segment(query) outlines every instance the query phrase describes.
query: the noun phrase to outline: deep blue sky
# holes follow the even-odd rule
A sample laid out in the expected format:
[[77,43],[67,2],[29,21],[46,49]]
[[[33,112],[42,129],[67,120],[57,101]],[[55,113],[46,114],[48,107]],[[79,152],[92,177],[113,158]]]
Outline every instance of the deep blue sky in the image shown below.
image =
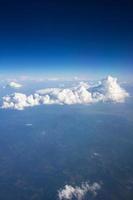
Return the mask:
[[59,1],[53,0],[31,0],[28,1],[22,0],[13,1],[9,0],[0,0],[0,73],[34,73],[58,75],[59,74],[72,74],[76,75],[85,74],[91,75],[100,74],[119,74],[126,75],[131,74],[133,62],[133,1],[125,0],[111,0],[75,1],[63,0]]

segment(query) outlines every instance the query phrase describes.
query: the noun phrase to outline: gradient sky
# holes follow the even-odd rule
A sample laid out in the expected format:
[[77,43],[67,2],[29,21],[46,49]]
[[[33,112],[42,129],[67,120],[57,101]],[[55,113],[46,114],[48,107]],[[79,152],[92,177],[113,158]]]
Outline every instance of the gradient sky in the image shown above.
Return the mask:
[[13,74],[40,74],[60,76],[71,75],[78,76],[83,75],[94,76],[100,76],[108,74],[126,76],[131,78],[133,61],[133,1],[125,0],[103,0],[83,1],[75,1],[63,0],[59,1],[43,0],[45,1],[37,0],[19,0],[16,1],[12,0],[1,0],[0,3],[0,73]]

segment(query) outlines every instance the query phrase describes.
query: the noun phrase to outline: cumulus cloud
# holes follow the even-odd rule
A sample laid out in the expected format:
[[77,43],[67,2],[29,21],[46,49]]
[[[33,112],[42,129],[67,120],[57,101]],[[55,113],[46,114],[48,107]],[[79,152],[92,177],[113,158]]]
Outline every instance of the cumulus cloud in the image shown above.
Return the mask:
[[13,82],[8,83],[6,87],[14,88],[18,88],[22,87],[22,85],[16,82],[11,81]]
[[37,94],[26,96],[25,94],[21,93],[13,93],[15,94],[8,95],[4,97],[3,98],[3,103],[2,108],[10,108],[19,110],[23,110],[26,107],[32,106],[39,105],[39,95],[35,95]]
[[120,102],[124,102],[125,98],[129,96],[129,94],[122,88],[120,86],[117,81],[117,78],[116,78],[109,76],[107,78],[102,80],[97,87],[93,87],[92,90],[92,95],[94,100],[97,101],[107,101]]
[[84,183],[83,182],[81,186],[76,186],[74,187],[70,185],[65,185],[64,188],[59,190],[58,193],[59,200],[70,200],[74,198],[74,199],[76,198],[78,200],[82,200],[88,192],[89,193],[90,193],[95,196],[97,195],[97,191],[101,189],[101,185],[99,183],[95,182],[92,184],[90,184],[87,182]]
[[87,104],[99,102],[114,102],[118,103],[120,102],[124,102],[125,98],[129,96],[129,94],[118,84],[117,79],[110,76],[106,78],[99,82],[97,86],[91,86],[86,82],[80,82],[77,86],[69,88],[47,88],[40,90],[36,91],[35,93],[28,96],[24,94],[20,93],[16,93],[3,97],[3,101],[2,108],[9,108],[21,110],[25,108],[25,107],[29,107],[38,105],[47,104],[58,104],[62,105],[65,104],[69,105],[74,104]]

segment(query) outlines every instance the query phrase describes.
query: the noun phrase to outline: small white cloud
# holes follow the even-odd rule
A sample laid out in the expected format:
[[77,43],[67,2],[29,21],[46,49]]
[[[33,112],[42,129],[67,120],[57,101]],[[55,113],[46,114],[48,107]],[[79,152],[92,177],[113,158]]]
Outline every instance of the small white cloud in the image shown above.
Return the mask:
[[32,124],[31,123],[27,123],[24,125],[28,126],[32,126]]
[[35,93],[28,96],[24,94],[20,93],[16,93],[3,97],[3,101],[2,108],[9,108],[21,110],[25,108],[25,107],[29,107],[38,105],[47,104],[58,104],[62,105],[65,104],[69,105],[74,104],[87,104],[99,102],[114,102],[119,103],[124,102],[125,98],[129,96],[129,94],[117,83],[117,79],[110,76],[107,77],[107,78],[99,82],[100,83],[96,86],[89,86],[88,83],[84,82],[80,82],[77,86],[69,88],[47,88],[40,90],[36,91]]
[[14,88],[18,88],[22,87],[22,85],[16,82],[11,81],[13,82],[8,83],[6,87]]
[[74,199],[76,198],[78,200],[82,200],[88,192],[89,193],[90,193],[95,196],[97,195],[97,191],[101,189],[101,185],[99,183],[95,182],[92,184],[90,184],[87,182],[84,183],[83,182],[81,186],[76,186],[74,187],[70,185],[65,185],[64,188],[59,190],[58,193],[59,200],[70,200],[74,198]]
[[97,157],[98,156],[100,156],[100,154],[96,152],[94,152],[93,155]]

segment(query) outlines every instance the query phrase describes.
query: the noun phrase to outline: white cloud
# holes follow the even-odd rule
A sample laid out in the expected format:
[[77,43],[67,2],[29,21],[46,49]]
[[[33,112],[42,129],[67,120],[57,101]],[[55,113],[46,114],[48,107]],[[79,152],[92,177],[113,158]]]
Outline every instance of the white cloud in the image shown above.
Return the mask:
[[20,93],[16,93],[3,97],[3,103],[2,108],[9,108],[21,110],[25,108],[25,107],[29,107],[38,105],[47,104],[58,104],[62,105],[65,104],[69,105],[74,104],[87,104],[99,102],[114,102],[118,103],[120,102],[124,102],[125,98],[129,96],[129,94],[122,88],[120,86],[117,82],[117,79],[110,76],[107,77],[107,78],[99,82],[97,86],[89,86],[88,83],[84,82],[80,82],[77,86],[69,88],[47,88],[40,90],[36,91],[35,93],[28,96],[24,94]]
[[101,189],[101,185],[99,183],[95,182],[92,184],[90,184],[87,182],[84,183],[83,182],[81,186],[76,186],[74,187],[70,185],[65,185],[64,188],[59,190],[58,193],[59,200],[70,200],[74,198],[74,199],[76,198],[78,200],[82,200],[88,192],[95,196],[97,195],[97,191]]
[[15,94],[8,95],[4,97],[3,98],[3,103],[2,108],[10,108],[19,110],[23,110],[26,107],[38,105],[40,104],[40,98],[38,94],[31,95],[27,96],[25,94],[21,93],[13,93]]
[[29,126],[33,126],[31,125],[33,124],[29,123],[24,124],[29,127]]
[[106,101],[120,102],[124,102],[125,98],[129,96],[129,94],[122,88],[120,86],[117,81],[117,78],[114,78],[110,76],[107,77],[107,78],[101,81],[97,87],[94,87],[92,92],[93,98],[94,100],[99,101],[101,100],[105,102]]
[[12,81],[13,82],[8,83],[6,87],[14,88],[18,88],[22,87],[22,85],[16,82]]

